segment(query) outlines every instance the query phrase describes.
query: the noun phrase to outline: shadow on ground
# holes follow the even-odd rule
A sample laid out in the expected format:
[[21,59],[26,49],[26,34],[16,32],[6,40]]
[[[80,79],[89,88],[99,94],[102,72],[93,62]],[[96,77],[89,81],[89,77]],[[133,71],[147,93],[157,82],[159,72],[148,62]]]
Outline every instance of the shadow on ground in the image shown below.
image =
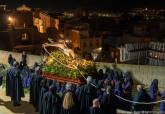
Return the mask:
[[[37,114],[39,113],[35,112],[35,110],[31,104],[28,103],[30,102],[24,101],[21,102],[21,106],[14,107],[10,101],[3,101],[1,98],[0,100],[0,106],[4,106],[5,107],[13,113],[16,114],[14,113],[19,114]],[[32,106],[29,106],[30,105]]]

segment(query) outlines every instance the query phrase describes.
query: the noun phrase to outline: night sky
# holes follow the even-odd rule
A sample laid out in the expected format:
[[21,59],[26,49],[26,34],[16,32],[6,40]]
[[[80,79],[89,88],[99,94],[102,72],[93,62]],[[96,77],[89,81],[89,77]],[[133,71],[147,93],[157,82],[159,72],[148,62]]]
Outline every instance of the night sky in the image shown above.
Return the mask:
[[10,7],[16,7],[22,4],[25,4],[31,7],[39,7],[43,8],[60,9],[64,8],[65,9],[70,8],[70,9],[74,8],[78,8],[83,7],[81,8],[98,9],[126,9],[138,7],[158,8],[165,8],[165,0],[0,0],[0,4],[6,4]]

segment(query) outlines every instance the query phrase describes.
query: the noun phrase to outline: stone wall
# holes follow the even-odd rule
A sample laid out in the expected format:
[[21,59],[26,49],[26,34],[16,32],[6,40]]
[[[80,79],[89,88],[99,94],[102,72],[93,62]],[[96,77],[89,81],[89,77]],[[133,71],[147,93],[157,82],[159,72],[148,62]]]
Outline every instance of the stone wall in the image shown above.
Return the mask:
[[[12,55],[19,63],[22,57],[22,54],[20,53],[11,52],[5,51],[1,51],[0,49],[0,63],[8,64],[8,58],[9,54],[13,54]],[[41,56],[33,55],[29,55],[28,53],[27,58],[27,63],[30,67],[31,66],[36,62],[40,62],[41,60]]]
[[[159,81],[159,86],[161,90],[164,89],[165,91],[165,67],[157,66],[153,66],[141,65],[137,65],[121,64],[117,64],[117,69],[119,69],[124,72],[129,71],[132,73],[134,79],[146,85],[147,86],[149,86],[151,83],[153,79],[158,79]],[[103,69],[107,67],[108,67],[112,68],[112,64],[108,63],[97,63],[97,65],[98,69],[102,68]]]

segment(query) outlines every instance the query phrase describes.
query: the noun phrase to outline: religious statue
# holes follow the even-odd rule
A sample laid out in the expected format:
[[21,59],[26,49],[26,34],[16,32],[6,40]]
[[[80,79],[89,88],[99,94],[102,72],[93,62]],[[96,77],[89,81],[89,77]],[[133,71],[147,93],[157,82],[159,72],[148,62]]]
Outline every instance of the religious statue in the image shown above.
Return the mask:
[[67,47],[68,46],[64,43],[66,42],[59,43],[61,42],[55,42],[51,40],[48,40],[52,43],[47,43],[43,44],[43,47],[56,47],[60,49],[63,53],[69,57],[72,57],[74,59],[76,55],[75,54],[73,50]]

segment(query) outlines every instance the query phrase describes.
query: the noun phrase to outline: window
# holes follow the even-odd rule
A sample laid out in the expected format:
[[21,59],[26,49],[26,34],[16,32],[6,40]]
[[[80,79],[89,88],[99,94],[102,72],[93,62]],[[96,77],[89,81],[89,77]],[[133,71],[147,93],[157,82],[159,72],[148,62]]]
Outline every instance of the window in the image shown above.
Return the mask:
[[25,41],[29,39],[28,34],[27,33],[23,33],[22,35],[22,39],[21,37],[22,41]]

